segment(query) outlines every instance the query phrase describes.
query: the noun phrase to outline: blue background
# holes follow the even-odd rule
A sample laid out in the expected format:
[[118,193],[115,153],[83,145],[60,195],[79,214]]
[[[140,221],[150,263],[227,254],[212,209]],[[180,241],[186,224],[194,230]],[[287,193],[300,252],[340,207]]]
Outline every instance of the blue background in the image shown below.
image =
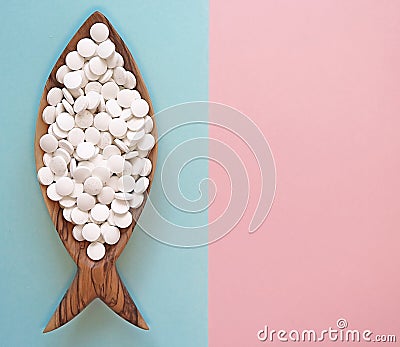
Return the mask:
[[[96,10],[103,12],[115,27],[135,57],[149,90],[156,112],[178,103],[208,98],[208,0],[184,1],[128,1],[116,0],[108,3],[89,1],[40,1],[6,2],[2,4],[0,37],[2,46],[1,61],[1,154],[2,158],[1,193],[0,269],[2,277],[0,283],[0,346],[8,346],[165,346],[207,346],[207,248],[184,249],[168,246],[156,241],[137,228],[118,262],[118,268],[123,280],[150,327],[150,331],[143,331],[125,322],[97,300],[67,325],[51,333],[41,333],[72,280],[75,272],[75,265],[63,247],[45,208],[36,178],[33,149],[35,126],[39,102],[47,76],[62,50],[85,19]],[[182,177],[182,188],[190,197],[195,195],[194,185],[207,175],[207,163],[195,163]],[[160,143],[159,167],[170,146],[191,138],[194,129],[180,131],[175,138],[170,136],[164,146]],[[207,222],[207,212],[193,217],[166,207],[166,218],[184,223],[194,218],[202,224]],[[159,118],[157,122],[159,129],[168,125],[168,119]],[[152,198],[157,200],[160,189],[153,185]],[[207,129],[200,127],[195,136],[207,135]]]

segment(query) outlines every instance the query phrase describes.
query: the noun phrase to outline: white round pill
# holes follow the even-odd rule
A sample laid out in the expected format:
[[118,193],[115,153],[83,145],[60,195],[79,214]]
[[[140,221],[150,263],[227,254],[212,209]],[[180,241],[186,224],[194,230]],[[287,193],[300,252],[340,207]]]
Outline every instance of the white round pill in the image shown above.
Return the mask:
[[102,235],[104,240],[107,244],[112,245],[116,244],[119,241],[120,237],[120,231],[117,227],[109,225],[108,223],[103,223],[100,228],[101,232]]
[[126,70],[121,66],[116,66],[118,67],[114,68],[113,74],[113,78],[116,83],[121,86],[125,84],[126,82],[127,77],[126,76]]
[[62,177],[56,181],[56,191],[59,195],[63,196],[67,196],[71,194],[73,192],[74,188],[74,184],[70,177]]
[[144,193],[147,189],[149,185],[149,179],[146,177],[141,177],[136,181],[134,189],[135,193],[140,194],[140,193]]
[[99,148],[104,149],[104,148],[112,143],[112,135],[108,132],[102,132],[100,135],[100,140],[98,144],[97,145]]
[[[72,95],[72,90],[76,90],[76,89],[80,88],[81,85],[83,80],[81,73],[78,71],[73,71],[66,73],[64,77],[64,85],[69,89],[70,89]],[[74,97],[76,95],[75,93]]]
[[108,167],[100,166],[96,166],[92,171],[92,175],[95,177],[99,178],[102,184],[105,185],[108,180],[109,180],[111,176],[111,172],[109,168]]
[[50,185],[54,180],[54,175],[50,168],[48,167],[43,167],[38,170],[38,174],[37,172],[39,182],[43,185]]
[[56,192],[56,187],[54,182],[47,187],[46,192],[49,199],[53,201],[58,201],[62,199],[62,196],[60,195]]
[[79,241],[83,241],[84,239],[83,235],[82,237],[82,232],[83,226],[81,225],[75,225],[72,230],[72,234],[75,240]]
[[108,205],[109,204],[114,200],[115,192],[111,187],[107,186],[104,186],[101,191],[97,196],[98,201],[102,204]]
[[42,113],[42,118],[45,123],[50,125],[51,124],[55,122],[56,116],[56,109],[54,106],[50,106],[50,105],[45,107]]
[[50,153],[54,152],[57,148],[58,146],[58,142],[55,136],[48,134],[44,134],[40,139],[39,144],[41,149],[45,152]]
[[71,208],[71,211],[69,212],[72,212],[72,207],[74,207],[76,202],[76,199],[69,196],[63,196],[63,197],[59,202],[60,206],[64,208]]
[[66,65],[63,65],[59,67],[56,73],[56,79],[59,83],[64,84],[64,78],[67,73],[71,71]]
[[73,174],[73,178],[74,177],[77,183],[83,183],[91,174],[92,170],[89,168],[85,166],[79,166],[74,170]]
[[106,100],[114,99],[117,97],[119,90],[119,88],[117,84],[113,81],[109,81],[104,84],[101,89],[101,94],[104,98]]
[[87,211],[91,209],[95,206],[96,202],[95,198],[91,195],[87,193],[81,193],[77,198],[77,205],[79,209],[83,211]]
[[143,117],[147,115],[149,111],[149,106],[146,100],[142,99],[136,99],[132,101],[131,105],[131,109],[134,116],[139,117]]
[[93,124],[93,120],[94,118],[92,113],[87,110],[86,110],[81,114],[77,114],[75,117],[75,124],[79,127],[84,129],[89,127]]
[[111,204],[111,208],[114,212],[119,214],[123,214],[129,211],[130,206],[129,205],[126,201],[117,199],[114,199]]
[[96,53],[97,45],[94,41],[89,38],[84,38],[80,40],[77,45],[77,50],[79,54],[83,57],[87,58],[92,56]]
[[124,167],[124,163],[125,161],[123,157],[119,155],[112,155],[107,161],[107,166],[111,171],[112,172],[117,174],[122,172]]
[[85,130],[85,138],[86,142],[89,142],[95,145],[99,142],[100,138],[100,134],[99,130],[94,127],[90,127]]
[[147,151],[152,149],[153,148],[155,144],[155,140],[153,136],[150,134],[145,134],[142,139],[138,142],[137,146],[139,150]]
[[88,142],[83,142],[78,144],[76,151],[79,157],[86,160],[89,159],[94,156],[95,152],[95,147],[92,143]]
[[81,96],[76,99],[76,100],[73,107],[74,111],[78,114],[81,114],[87,109],[89,104],[89,100],[87,96]]
[[94,41],[98,42],[102,42],[106,40],[108,38],[109,34],[109,30],[107,26],[103,23],[101,23],[99,22],[92,25],[90,29],[90,35]]
[[133,193],[132,195],[133,195],[132,199],[129,201],[131,209],[132,208],[137,208],[141,206],[144,200],[144,195],[142,194]]
[[117,226],[121,228],[126,228],[130,226],[132,222],[133,218],[132,219],[132,214],[128,211],[127,213],[121,214],[114,213],[113,218],[116,225]]
[[63,95],[62,90],[59,88],[55,87],[50,89],[47,95],[47,102],[52,106],[54,106],[61,102]]
[[113,73],[113,70],[111,69],[107,69],[107,71],[101,76],[100,76],[98,81],[103,84],[104,84],[109,81],[112,77]]
[[115,45],[111,40],[107,39],[99,44],[97,51],[98,56],[103,59],[107,59],[108,58],[114,53],[115,49]]
[[103,185],[101,181],[98,177],[92,177],[94,176],[87,178],[84,183],[84,191],[89,194],[94,195],[96,195],[100,193],[103,187]]
[[70,51],[66,56],[65,61],[67,66],[72,70],[77,70],[81,69],[84,63],[84,58],[76,51]]
[[88,102],[89,100],[87,108],[89,109],[93,109],[97,108],[100,102],[100,94],[94,91],[91,91],[87,94]]
[[102,75],[106,72],[107,68],[107,64],[104,60],[97,56],[94,57],[89,60],[89,67],[91,72],[96,75]]
[[127,125],[129,129],[133,131],[137,131],[141,130],[144,126],[145,121],[144,118],[140,118],[134,117],[133,118],[128,121],[127,120]]
[[70,143],[75,147],[80,143],[81,143],[84,141],[85,135],[84,131],[82,129],[78,128],[73,128],[68,134],[67,138]]
[[111,117],[108,113],[104,112],[99,112],[94,118],[94,125],[98,130],[103,131],[108,131],[109,125],[110,122],[112,118]]
[[106,110],[111,116],[115,118],[120,116],[122,112],[122,108],[121,107],[115,99],[111,99],[106,102]]
[[99,237],[101,233],[100,232],[100,228],[97,224],[93,223],[88,223],[84,225],[82,231],[82,236],[83,236],[85,240],[92,242],[92,241],[96,241]]
[[132,165],[132,175],[139,175],[141,172],[144,166],[144,162],[142,158],[136,157],[132,159],[131,158],[130,162]]
[[152,165],[151,161],[147,158],[144,158],[142,159],[144,164],[142,169],[140,173],[140,176],[147,176],[151,173],[152,169]]
[[91,210],[90,214],[94,221],[98,222],[103,222],[107,220],[108,219],[110,210],[109,209],[106,205],[102,204],[96,204]]
[[135,180],[132,176],[124,175],[120,177],[118,181],[118,190],[122,192],[131,192],[134,190],[135,186]]
[[117,101],[120,106],[125,108],[130,107],[132,103],[135,99],[135,94],[133,90],[127,89],[123,89],[119,91],[117,95]]
[[89,92],[93,91],[99,93],[101,92],[102,84],[97,81],[92,81],[94,82],[89,82],[85,87],[85,92],[86,96]]
[[109,130],[112,135],[118,138],[120,138],[124,136],[126,134],[127,130],[127,125],[125,121],[119,118],[115,118],[111,120],[109,124]]
[[113,155],[121,155],[121,151],[120,150],[117,146],[113,145],[107,145],[103,150],[103,156],[106,160],[112,156]]
[[65,161],[62,157],[58,156],[54,156],[50,161],[49,166],[52,172],[57,176],[61,176],[65,173],[67,169],[67,165]]
[[132,72],[128,71],[126,71],[125,77],[126,75],[126,80],[124,84],[124,87],[130,89],[131,89],[135,88],[136,84],[136,79]]
[[78,207],[76,207],[72,210],[71,215],[72,222],[78,225],[82,225],[86,223],[88,220],[88,213],[85,211],[80,210]]
[[74,128],[75,122],[74,117],[69,114],[70,113],[63,112],[58,115],[56,119],[56,122],[59,128],[64,131],[69,131]]
[[105,247],[102,243],[95,241],[97,242],[92,242],[87,248],[87,256],[91,259],[95,261],[97,261],[103,258],[105,254]]

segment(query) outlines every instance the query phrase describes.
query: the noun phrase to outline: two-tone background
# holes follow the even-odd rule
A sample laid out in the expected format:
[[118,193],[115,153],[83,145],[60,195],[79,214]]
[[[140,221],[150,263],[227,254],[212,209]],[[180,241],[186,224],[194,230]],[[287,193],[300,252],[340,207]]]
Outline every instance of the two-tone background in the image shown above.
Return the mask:
[[[344,317],[352,328],[400,336],[399,322],[400,164],[400,4],[396,1],[349,0],[257,1],[101,1],[25,1],[3,3],[1,14],[1,156],[2,160],[0,230],[0,346],[105,346],[184,347],[258,346],[257,331],[268,325],[275,329],[325,329]],[[95,10],[101,10],[116,28],[135,57],[149,90],[156,112],[180,103],[202,100],[216,101],[237,108],[255,122],[268,140],[274,155],[277,173],[277,188],[274,204],[266,221],[258,231],[250,235],[247,231],[262,183],[256,164],[241,141],[229,143],[242,156],[251,184],[249,206],[240,222],[228,236],[209,246],[187,249],[163,245],[138,228],[118,261],[119,273],[150,327],[150,331],[142,331],[126,323],[98,300],[62,329],[45,335],[41,332],[74,276],[75,266],[58,238],[41,197],[34,166],[33,143],[37,110],[45,81],[58,56],[83,21]],[[229,197],[227,175],[213,162],[200,159],[187,167],[180,179],[182,191],[190,199],[199,198],[198,183],[209,176],[217,186],[220,197]],[[195,215],[177,210],[160,198],[159,206],[164,215],[179,225],[207,224],[223,210],[224,199],[216,199],[211,208]],[[196,128],[183,128],[166,138],[160,148],[159,164],[175,146],[196,136],[224,138],[223,130],[200,123]],[[161,186],[152,185],[153,201],[162,194]],[[159,129],[168,128],[168,119],[160,117],[157,121]],[[214,154],[212,145],[202,147],[205,156]]]

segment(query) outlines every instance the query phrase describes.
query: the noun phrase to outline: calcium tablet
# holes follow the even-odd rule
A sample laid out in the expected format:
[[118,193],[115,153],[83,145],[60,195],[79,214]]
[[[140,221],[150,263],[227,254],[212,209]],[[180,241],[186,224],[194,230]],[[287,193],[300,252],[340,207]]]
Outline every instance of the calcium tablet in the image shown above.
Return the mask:
[[103,258],[105,254],[105,248],[103,244],[99,242],[92,242],[87,248],[87,254],[89,258],[95,261],[97,261]]
[[57,149],[58,145],[58,142],[54,135],[46,134],[40,138],[39,144],[42,150],[48,153],[52,153],[53,152]]
[[47,186],[51,184],[54,180],[54,175],[50,168],[48,167],[43,167],[39,169],[38,174],[38,179],[40,183]]
[[109,225],[108,223],[105,223],[101,225],[100,229],[104,240],[107,244],[112,245],[116,244],[119,241],[120,237],[120,232],[118,228],[114,226]]
[[88,58],[93,56],[96,52],[97,48],[97,44],[90,39],[88,38],[84,38],[80,40],[77,45],[77,50],[79,54],[83,57]]
[[90,30],[90,35],[94,41],[98,42],[102,42],[106,40],[108,38],[109,34],[109,30],[107,26],[103,23],[96,23],[94,24],[93,24]]
[[142,99],[134,99],[131,104],[131,108],[132,112],[135,117],[143,117],[147,115],[149,111],[149,106],[146,100]]
[[71,90],[77,89],[81,86],[83,79],[81,73],[78,71],[72,71],[67,73],[66,73],[63,80],[66,87],[67,88]]
[[100,234],[100,228],[97,224],[93,223],[87,223],[89,224],[85,224],[82,229],[82,236],[83,236],[85,240],[90,241],[90,242],[95,241],[99,238]]
[[61,102],[63,95],[61,89],[55,87],[50,89],[47,95],[47,102],[52,106],[54,106]]

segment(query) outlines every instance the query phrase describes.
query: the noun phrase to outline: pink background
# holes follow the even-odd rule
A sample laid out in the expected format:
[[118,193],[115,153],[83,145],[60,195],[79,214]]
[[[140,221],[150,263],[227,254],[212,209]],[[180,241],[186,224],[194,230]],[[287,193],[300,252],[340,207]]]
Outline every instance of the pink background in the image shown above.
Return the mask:
[[[246,233],[256,201],[254,197],[241,223],[223,240],[211,245],[209,251],[209,346],[260,346],[255,334],[266,325],[273,329],[323,329],[335,326],[337,318],[346,318],[351,329],[370,329],[376,334],[396,334],[400,340],[400,278],[399,274],[400,212],[400,1],[283,0],[277,1],[214,1],[210,2],[210,99],[236,107],[255,121],[268,139],[276,161],[277,175],[277,188],[275,201],[269,216],[261,229],[252,235]],[[216,166],[210,166],[210,175],[217,183],[220,195],[210,213],[211,220],[221,211],[228,187],[224,182],[224,175]],[[243,156],[253,184],[251,194],[256,194],[260,181],[255,164],[237,140],[229,139],[236,150]],[[222,130],[211,128],[211,136],[222,136]]]

